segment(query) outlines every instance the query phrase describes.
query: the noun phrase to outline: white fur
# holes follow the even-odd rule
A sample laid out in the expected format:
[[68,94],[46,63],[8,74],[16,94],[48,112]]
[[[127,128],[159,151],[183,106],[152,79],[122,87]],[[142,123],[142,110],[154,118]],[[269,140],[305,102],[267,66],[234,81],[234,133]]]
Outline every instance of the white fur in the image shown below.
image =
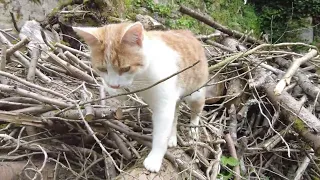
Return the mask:
[[[178,86],[177,82],[178,80],[176,76],[150,89],[140,93],[142,97],[149,105],[153,112],[152,120],[153,122],[153,136],[152,149],[144,162],[145,168],[152,172],[159,172],[163,158],[167,150],[169,138],[170,138],[170,146],[176,145],[176,136],[175,132],[171,137],[172,128],[174,121],[176,103],[181,95],[181,91]],[[147,77],[149,82],[154,83],[175,73],[179,70],[178,63],[180,57],[178,53],[173,50],[160,40],[154,39],[153,40],[145,39],[143,43],[143,52],[145,57],[145,61],[149,62],[149,66],[144,72],[137,76],[137,79],[144,79]]]
[[[205,96],[205,89],[202,88],[197,91],[193,93],[189,96],[184,99],[188,102],[189,106],[192,101],[200,99]],[[193,111],[191,111],[191,116],[190,125],[193,126],[198,126],[199,124],[200,119],[199,114],[198,114]],[[196,127],[191,127],[190,131],[189,132],[190,137],[194,138],[192,139],[194,140],[198,140],[199,136],[198,135],[198,128]]]
[[[183,89],[178,86],[178,77],[175,76],[145,91],[138,93],[153,111],[152,119],[153,123],[153,134],[152,149],[151,151],[143,163],[146,169],[152,172],[157,172],[160,170],[163,158],[167,150],[167,146],[172,147],[177,146],[176,127],[179,109],[179,99],[184,93]],[[125,73],[121,76],[114,72],[112,67],[107,65],[109,75],[103,74],[102,75],[107,84],[114,86],[120,85],[121,86],[129,86],[130,84],[134,91],[150,85],[179,71],[178,63],[180,60],[180,55],[175,51],[169,47],[160,39],[148,39],[146,36],[143,41],[142,50],[144,57],[144,69],[140,70],[137,74],[132,75]],[[195,115],[191,121],[195,126],[199,120]],[[190,97],[191,100],[197,98],[198,95],[201,95],[202,91]],[[191,134],[196,137],[196,130]]]

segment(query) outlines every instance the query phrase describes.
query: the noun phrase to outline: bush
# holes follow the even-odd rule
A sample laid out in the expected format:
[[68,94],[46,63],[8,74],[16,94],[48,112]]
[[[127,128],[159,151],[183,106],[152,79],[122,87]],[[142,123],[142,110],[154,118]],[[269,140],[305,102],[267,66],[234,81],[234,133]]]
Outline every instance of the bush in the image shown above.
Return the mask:
[[271,35],[272,42],[283,41],[298,41],[296,30],[308,26],[308,22],[304,21],[304,18],[309,17],[314,17],[320,15],[320,0],[267,0],[252,0],[251,3],[253,3],[256,11],[259,16],[260,22],[260,27],[262,31]]

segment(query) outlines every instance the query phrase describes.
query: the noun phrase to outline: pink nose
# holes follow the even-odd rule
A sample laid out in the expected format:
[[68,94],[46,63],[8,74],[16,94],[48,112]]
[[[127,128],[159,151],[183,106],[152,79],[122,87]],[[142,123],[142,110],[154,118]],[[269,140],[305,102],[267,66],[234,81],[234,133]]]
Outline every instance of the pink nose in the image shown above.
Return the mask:
[[121,86],[119,85],[115,85],[117,86],[113,85],[109,85],[110,87],[114,89],[117,89]]

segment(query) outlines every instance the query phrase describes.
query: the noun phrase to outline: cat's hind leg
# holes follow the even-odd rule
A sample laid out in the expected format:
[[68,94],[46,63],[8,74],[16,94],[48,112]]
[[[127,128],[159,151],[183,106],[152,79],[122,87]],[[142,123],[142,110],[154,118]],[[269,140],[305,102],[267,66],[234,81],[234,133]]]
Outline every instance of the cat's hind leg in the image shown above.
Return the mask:
[[190,95],[191,96],[186,97],[186,101],[190,107],[191,113],[190,127],[191,126],[189,133],[192,139],[193,138],[195,140],[199,139],[198,129],[200,118],[199,116],[201,113],[205,104],[205,90],[206,89],[202,88]]
[[176,104],[175,111],[174,121],[172,127],[171,134],[168,141],[168,147],[176,147],[177,145],[177,122],[179,114],[179,106],[181,102],[179,100]]

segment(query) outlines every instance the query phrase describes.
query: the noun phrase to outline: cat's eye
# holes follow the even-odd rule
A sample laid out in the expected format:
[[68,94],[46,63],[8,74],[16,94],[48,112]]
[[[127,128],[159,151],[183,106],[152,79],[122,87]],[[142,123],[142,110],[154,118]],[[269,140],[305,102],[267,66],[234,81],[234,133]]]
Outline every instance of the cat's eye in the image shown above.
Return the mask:
[[101,72],[107,72],[107,68],[105,67],[97,67],[97,69]]
[[123,73],[130,71],[131,67],[132,66],[126,66],[128,67],[120,68],[120,71]]

